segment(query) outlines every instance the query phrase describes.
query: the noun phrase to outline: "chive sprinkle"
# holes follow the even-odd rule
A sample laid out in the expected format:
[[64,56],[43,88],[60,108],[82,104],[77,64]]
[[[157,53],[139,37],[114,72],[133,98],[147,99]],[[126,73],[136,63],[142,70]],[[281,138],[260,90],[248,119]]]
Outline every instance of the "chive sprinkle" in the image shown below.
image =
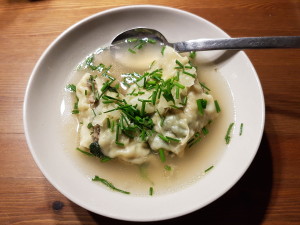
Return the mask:
[[231,123],[229,126],[227,131],[226,134],[225,138],[226,144],[230,144],[229,143],[231,139],[231,138],[230,134],[233,127],[234,123]]
[[219,105],[217,100],[214,100],[214,102],[216,110],[217,113],[221,112],[221,109]]
[[95,175],[94,179],[93,177],[92,180],[93,181],[98,181],[102,183],[111,189],[115,191],[122,192],[120,193],[126,194],[130,194],[130,192],[122,190],[118,188],[117,188],[110,182],[105,179],[101,178],[100,177]]
[[207,135],[209,132],[207,128],[205,127],[202,128],[202,133],[205,135]]
[[128,48],[128,51],[133,54],[136,54],[136,51],[132,50],[134,49]]
[[183,64],[181,62],[177,60],[175,62],[180,68],[184,68]]
[[149,195],[152,196],[154,191],[153,192],[153,187],[150,187],[149,190]]
[[92,153],[85,151],[79,148],[76,148],[76,150],[86,155],[90,156],[94,156]]
[[178,139],[167,136],[165,137],[171,141],[173,141],[179,143],[181,141]]
[[111,128],[111,123],[109,118],[107,118],[107,127],[110,128]]
[[198,109],[198,111],[200,115],[204,115],[204,111],[202,101],[204,100],[202,99],[197,99],[196,101]]
[[164,149],[159,149],[158,152],[159,150],[159,155],[161,162],[165,162],[166,160]]
[[210,90],[204,83],[200,82],[199,83],[202,88],[208,90],[206,91],[210,91]]
[[168,165],[165,165],[164,168],[165,170],[170,171],[172,170],[172,167]]
[[205,174],[206,173],[211,170],[214,166],[213,165],[211,166],[205,170]]
[[76,86],[73,84],[68,84],[66,87],[67,90],[71,92],[76,92]]
[[185,86],[175,81],[172,83],[178,87],[178,88],[183,89],[185,88]]
[[243,123],[240,124],[240,129],[239,136],[241,136],[243,132]]
[[185,74],[194,78],[196,78],[196,75],[194,74],[189,73],[185,71],[183,71],[183,74]]
[[161,54],[164,55],[164,53],[166,46],[163,46],[161,50]]
[[113,159],[107,156],[101,156],[100,161],[100,162],[105,163],[103,162],[107,162]]
[[161,134],[158,134],[158,137],[162,140],[167,143],[170,143],[170,140],[166,137]]
[[195,58],[196,54],[196,52],[195,51],[191,51],[189,55],[190,58],[193,59]]

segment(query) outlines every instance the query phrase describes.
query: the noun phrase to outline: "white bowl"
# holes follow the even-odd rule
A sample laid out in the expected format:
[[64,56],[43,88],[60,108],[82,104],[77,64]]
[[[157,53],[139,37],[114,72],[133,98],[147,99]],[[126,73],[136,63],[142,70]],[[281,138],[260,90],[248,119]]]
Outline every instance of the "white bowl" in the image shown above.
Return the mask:
[[[102,188],[87,179],[73,163],[61,144],[58,130],[62,121],[60,115],[61,93],[73,68],[86,56],[96,49],[109,43],[116,35],[124,30],[136,27],[147,27],[159,30],[172,42],[200,38],[223,38],[229,36],[219,28],[211,23],[197,16],[187,12],[167,7],[144,5],[139,5],[112,9],[96,14],[85,19],[72,26],[61,34],[46,50],[37,63],[31,75],[26,92],[24,104],[24,123],[26,138],[31,152],[35,161],[47,179],[64,195],[72,201],[92,212],[117,219],[133,221],[154,221],[177,217],[199,209],[205,206],[218,198],[231,188],[241,177],[247,169],[255,156],[261,140],[264,124],[264,100],[260,82],[253,66],[245,53],[241,51],[229,57],[227,61],[218,65],[219,70],[230,86],[233,98],[236,124],[244,123],[245,130],[243,135],[237,138],[233,138],[224,155],[213,171],[197,182],[183,189],[173,193],[150,197],[125,195]],[[212,61],[221,55],[223,51],[212,51],[204,54]],[[239,129],[237,125],[232,134],[238,136]]]

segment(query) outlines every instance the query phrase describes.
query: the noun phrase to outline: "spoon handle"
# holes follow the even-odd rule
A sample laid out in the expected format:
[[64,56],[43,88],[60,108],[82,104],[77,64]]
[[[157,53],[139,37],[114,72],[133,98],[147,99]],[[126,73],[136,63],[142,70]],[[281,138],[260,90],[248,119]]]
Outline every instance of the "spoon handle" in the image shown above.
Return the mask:
[[214,50],[226,50],[230,49],[234,50],[247,49],[257,49],[280,48],[300,48],[300,36],[274,36],[272,37],[253,37],[235,38],[213,39],[200,39],[181,42],[173,43],[173,47],[179,52],[197,51]]

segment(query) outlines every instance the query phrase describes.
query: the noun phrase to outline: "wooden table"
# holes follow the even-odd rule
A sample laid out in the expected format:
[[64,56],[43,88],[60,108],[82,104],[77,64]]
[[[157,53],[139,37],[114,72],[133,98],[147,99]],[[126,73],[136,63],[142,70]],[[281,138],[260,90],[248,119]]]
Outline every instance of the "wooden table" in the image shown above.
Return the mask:
[[[114,7],[133,4],[160,4],[185,10],[200,16],[219,26],[232,36],[300,35],[300,0],[294,0],[178,0],[159,0],[149,1],[129,0],[125,1],[119,0],[112,1],[82,0],[0,0],[0,11],[0,174],[0,224],[127,224],[127,222],[110,219],[90,212],[74,204],[58,192],[44,177],[36,165],[28,149],[24,135],[22,119],[22,106],[26,85],[33,67],[43,51],[60,33],[74,23],[92,14]],[[231,190],[218,200],[203,209],[182,217],[162,222],[168,224],[196,223],[201,224],[281,224],[300,224],[300,68],[300,50],[292,49],[288,50],[246,50],[258,73],[264,90],[266,106],[266,121],[264,135],[256,157],[250,168],[242,178]]]

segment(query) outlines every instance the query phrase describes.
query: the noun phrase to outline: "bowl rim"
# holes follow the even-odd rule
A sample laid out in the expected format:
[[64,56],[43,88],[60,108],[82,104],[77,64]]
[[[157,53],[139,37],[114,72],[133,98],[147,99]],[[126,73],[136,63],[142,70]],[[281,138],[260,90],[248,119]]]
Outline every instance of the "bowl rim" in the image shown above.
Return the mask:
[[[64,36],[81,25],[88,23],[96,18],[113,12],[131,9],[146,9],[163,9],[182,14],[185,14],[196,18],[208,24],[224,34],[224,36],[230,37],[227,33],[217,26],[209,21],[201,17],[190,12],[171,7],[158,5],[144,4],[146,5],[138,5],[122,6],[105,10],[94,14],[80,20],[66,29],[52,41],[50,45],[46,48],[36,63],[29,78],[26,88],[25,93],[23,107],[23,121],[24,131],[28,147],[35,162],[45,177],[57,190],[71,201],[88,210],[97,214],[99,214],[95,209],[90,207],[86,204],[77,201],[52,180],[49,177],[48,173],[41,164],[34,150],[29,133],[27,116],[28,118],[28,109],[29,93],[34,79],[37,75],[37,71],[50,51]],[[251,164],[258,150],[263,134],[265,122],[265,102],[262,87],[258,77],[258,75],[251,61],[244,51],[240,52],[247,60],[247,64],[249,64],[253,72],[256,76],[255,77],[261,97],[260,102],[263,109],[260,116],[262,122],[260,128],[259,140],[257,143],[256,150],[249,161],[248,165],[245,166],[243,171],[240,171],[240,174],[235,181],[225,188],[220,193],[201,205],[196,208],[183,208],[182,212],[171,213],[167,215],[158,215],[154,218],[147,218],[143,219],[139,218],[130,218],[118,215],[101,214],[101,215],[116,219],[119,219],[129,221],[159,221],[179,217],[200,209],[208,205],[223,195],[236,184],[245,173]]]

